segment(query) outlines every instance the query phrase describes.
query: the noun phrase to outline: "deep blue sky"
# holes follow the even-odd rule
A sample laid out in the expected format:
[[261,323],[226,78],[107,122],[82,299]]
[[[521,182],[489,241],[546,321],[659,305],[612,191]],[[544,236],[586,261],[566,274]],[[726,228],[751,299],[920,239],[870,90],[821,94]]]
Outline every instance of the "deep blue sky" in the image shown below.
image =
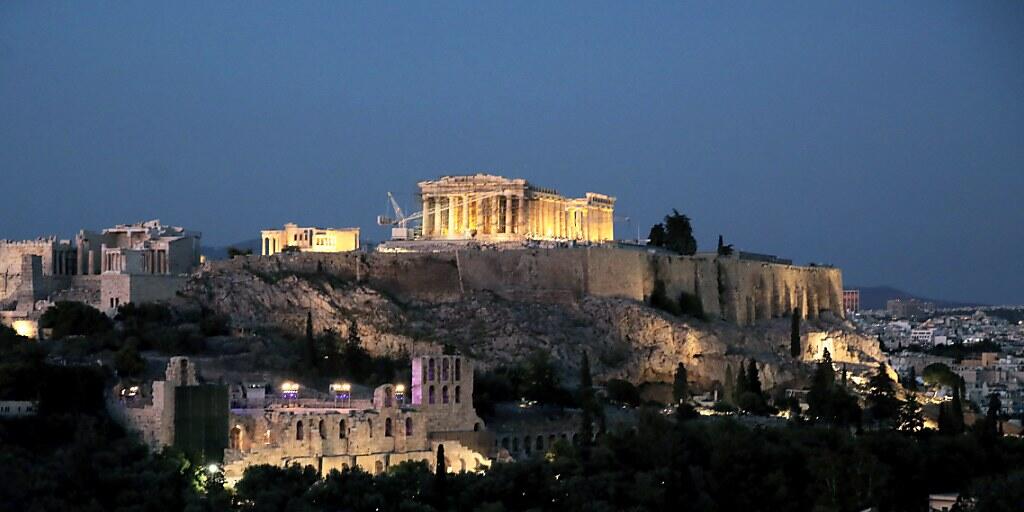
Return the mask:
[[693,218],[701,249],[713,249],[718,233],[740,248],[841,265],[848,283],[889,284],[936,298],[1024,303],[1024,2],[809,2],[611,3],[468,3],[237,2],[58,3],[4,1],[0,9],[0,237],[23,238],[151,218],[202,230],[206,244],[221,245],[258,236],[258,230],[292,221],[329,226],[363,226],[365,240],[386,236],[374,223],[391,189],[409,206],[416,180],[482,170],[529,179],[571,195],[594,190],[618,196],[619,234],[643,231],[673,206]]

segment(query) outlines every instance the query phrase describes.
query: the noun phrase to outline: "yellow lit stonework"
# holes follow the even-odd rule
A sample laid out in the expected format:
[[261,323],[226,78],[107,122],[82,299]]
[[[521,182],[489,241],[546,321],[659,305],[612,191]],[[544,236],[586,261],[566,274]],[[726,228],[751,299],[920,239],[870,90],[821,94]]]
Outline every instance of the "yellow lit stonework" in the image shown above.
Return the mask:
[[18,335],[24,336],[33,339],[37,339],[38,335],[37,322],[30,320],[16,320],[12,322],[12,328],[16,331]]
[[572,240],[598,243],[613,240],[614,198],[603,194],[587,193],[581,198],[567,198],[552,189],[532,185],[523,179],[511,179],[493,175],[478,174],[467,176],[446,176],[436,180],[419,182],[423,210],[422,235],[423,239],[479,239],[492,241],[533,240]]
[[301,227],[289,222],[280,230],[261,230],[261,254],[266,256],[283,252],[287,247],[292,247],[301,252],[311,252],[332,253],[353,251],[359,249],[359,228],[331,228]]

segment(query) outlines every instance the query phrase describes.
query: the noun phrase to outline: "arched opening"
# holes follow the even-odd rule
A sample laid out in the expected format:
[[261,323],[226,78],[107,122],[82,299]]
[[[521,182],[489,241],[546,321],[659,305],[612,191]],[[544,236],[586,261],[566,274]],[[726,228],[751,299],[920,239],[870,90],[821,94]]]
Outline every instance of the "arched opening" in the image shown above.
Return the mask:
[[461,380],[461,360],[460,358],[456,358],[454,362],[454,372],[455,380]]
[[443,386],[442,389],[442,403],[444,404],[448,404],[449,402],[449,393],[448,386]]
[[480,431],[481,427],[480,423],[479,422],[475,422],[477,423],[474,423],[473,431],[478,432]]
[[240,426],[237,425],[231,429],[229,440],[229,446],[231,449],[240,450],[242,449],[242,430]]
[[544,438],[541,434],[536,437],[536,447],[535,445],[536,450],[541,451],[544,449]]
[[531,437],[527,436],[523,438],[523,448],[526,454],[529,455],[532,451],[532,442]]
[[405,435],[408,436],[412,436],[413,434],[413,421],[411,417],[407,417],[405,420]]
[[318,428],[319,434],[321,439],[326,439],[326,431],[325,424],[324,420],[320,419],[318,423]]
[[385,434],[384,432],[385,437],[392,437],[392,419],[388,417],[385,421]]
[[391,387],[386,387],[384,391],[384,407],[388,408],[392,407],[392,398],[393,396]]
[[519,442],[518,438],[513,438],[512,441],[512,451],[514,452],[518,452],[519,450]]
[[456,404],[461,403],[461,387],[456,385],[455,390],[455,394],[454,399]]
[[443,359],[441,365],[441,380],[446,381],[449,379],[449,359]]
[[436,395],[434,386],[430,386],[429,388],[428,395],[428,403],[431,404],[435,404],[436,400],[435,394]]
[[339,439],[345,439],[346,437],[346,421],[343,419],[339,421]]
[[428,380],[433,381],[435,380],[435,363],[434,359],[430,358],[428,362]]
[[303,440],[304,436],[304,426],[302,421],[301,420],[297,422],[296,427],[296,440]]

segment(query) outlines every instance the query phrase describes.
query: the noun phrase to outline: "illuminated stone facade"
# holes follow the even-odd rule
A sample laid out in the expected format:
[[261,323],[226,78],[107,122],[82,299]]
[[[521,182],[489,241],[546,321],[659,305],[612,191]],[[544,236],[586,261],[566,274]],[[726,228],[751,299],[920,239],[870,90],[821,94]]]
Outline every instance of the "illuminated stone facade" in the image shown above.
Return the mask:
[[345,228],[337,229],[333,228],[301,227],[293,223],[287,223],[282,230],[261,230],[261,254],[265,256],[283,252],[288,248],[302,252],[317,252],[332,253],[353,251],[359,249],[360,245],[359,237],[360,233],[359,228]]
[[478,174],[466,176],[446,176],[436,180],[419,182],[423,211],[422,238],[438,240],[453,239],[476,239],[492,241],[539,240],[572,240],[598,243],[613,240],[614,198],[603,194],[587,193],[581,198],[566,198],[554,190],[532,185],[524,179],[510,179],[493,175]]
[[258,464],[313,466],[322,474],[355,466],[376,475],[403,461],[424,461],[433,468],[437,446],[444,444],[448,471],[480,471],[491,465],[488,455],[494,443],[493,434],[487,431],[472,406],[473,372],[470,362],[459,356],[418,356],[412,360],[412,384],[408,389],[389,384],[376,387],[371,401],[347,397],[337,401],[310,400],[306,399],[272,400],[265,407],[246,403],[244,408],[232,409],[230,418],[229,447],[225,454],[225,475],[230,481],[239,478],[247,467]]

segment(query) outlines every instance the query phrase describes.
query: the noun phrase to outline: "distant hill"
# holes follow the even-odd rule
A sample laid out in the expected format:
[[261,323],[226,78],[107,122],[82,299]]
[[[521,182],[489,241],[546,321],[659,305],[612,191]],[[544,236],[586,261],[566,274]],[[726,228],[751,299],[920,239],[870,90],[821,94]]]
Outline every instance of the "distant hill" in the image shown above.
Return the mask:
[[855,289],[860,290],[860,305],[861,309],[885,309],[887,300],[898,299],[916,299],[922,301],[931,302],[940,308],[970,307],[977,306],[984,306],[985,304],[970,302],[960,302],[929,298],[918,296],[908,292],[887,286],[863,286],[847,285],[845,289]]
[[205,246],[201,248],[201,253],[208,260],[220,260],[227,259],[228,248],[231,247],[242,250],[249,249],[254,254],[261,254],[260,239],[251,239],[242,241],[226,246],[217,247],[209,246]]

